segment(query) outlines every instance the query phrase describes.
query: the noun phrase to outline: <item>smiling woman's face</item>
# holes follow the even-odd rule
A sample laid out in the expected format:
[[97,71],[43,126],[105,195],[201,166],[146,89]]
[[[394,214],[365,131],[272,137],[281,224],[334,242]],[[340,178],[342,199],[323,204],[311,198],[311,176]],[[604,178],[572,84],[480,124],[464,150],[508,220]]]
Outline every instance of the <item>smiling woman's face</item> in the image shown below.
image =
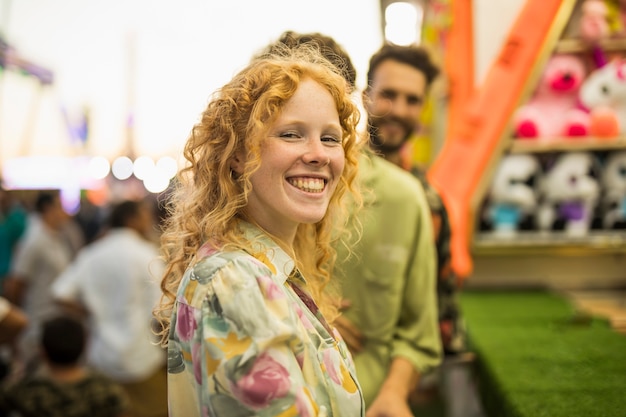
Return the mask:
[[245,212],[264,229],[290,243],[300,223],[315,223],[322,219],[326,212],[330,201],[344,168],[345,162],[344,150],[341,142],[343,134],[334,100],[329,92],[321,85],[310,79],[305,79],[299,86],[296,92],[286,103],[282,112],[270,128],[261,150],[261,161],[259,169],[251,176],[252,189]]

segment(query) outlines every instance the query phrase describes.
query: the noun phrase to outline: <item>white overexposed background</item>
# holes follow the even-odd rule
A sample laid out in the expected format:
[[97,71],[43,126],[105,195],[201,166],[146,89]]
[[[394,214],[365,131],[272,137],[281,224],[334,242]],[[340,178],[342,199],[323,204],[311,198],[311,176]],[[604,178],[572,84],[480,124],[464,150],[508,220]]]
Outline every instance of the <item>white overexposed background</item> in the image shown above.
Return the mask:
[[[368,59],[383,41],[379,0],[143,0],[0,0],[0,32],[22,57],[54,72],[54,84],[42,87],[35,77],[11,70],[0,71],[0,164],[5,180],[11,180],[15,186],[63,186],[77,190],[86,185],[76,178],[78,171],[84,172],[85,159],[99,155],[110,162],[127,153],[127,145],[131,137],[135,156],[145,155],[155,160],[165,157],[180,159],[181,150],[190,130],[213,92],[247,64],[251,56],[286,30],[323,33],[334,37],[350,54],[357,70],[357,88],[364,88]],[[476,82],[479,86],[525,0],[473,0]],[[89,108],[90,130],[86,144],[73,140],[65,120],[77,124],[83,108]],[[50,159],[57,156],[65,158],[84,157],[77,169],[74,164]]]
[[[54,85],[41,88],[35,78],[12,71],[2,71],[0,78],[0,161],[15,156],[43,154],[52,155],[82,152],[114,158],[124,152],[128,117],[132,114],[134,141],[137,154],[147,154],[154,158],[179,153],[190,129],[204,107],[211,93],[226,82],[245,65],[253,54],[287,30],[320,32],[332,36],[349,51],[357,68],[359,88],[363,86],[368,58],[382,43],[379,0],[177,0],[0,0],[0,30],[21,56],[54,71]],[[75,117],[84,105],[90,109],[90,131],[88,143],[83,147],[73,146],[63,118],[63,110],[71,118]]]

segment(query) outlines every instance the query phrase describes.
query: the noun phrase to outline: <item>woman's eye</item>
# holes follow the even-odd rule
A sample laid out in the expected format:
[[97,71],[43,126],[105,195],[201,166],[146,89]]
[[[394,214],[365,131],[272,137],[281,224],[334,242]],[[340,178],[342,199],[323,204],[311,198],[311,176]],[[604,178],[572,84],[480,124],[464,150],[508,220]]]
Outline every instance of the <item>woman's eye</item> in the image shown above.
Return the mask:
[[340,137],[330,136],[324,136],[321,138],[322,142],[328,142],[332,143],[341,144],[342,143],[342,139]]
[[282,138],[299,138],[300,136],[298,133],[294,132],[285,132],[278,135]]

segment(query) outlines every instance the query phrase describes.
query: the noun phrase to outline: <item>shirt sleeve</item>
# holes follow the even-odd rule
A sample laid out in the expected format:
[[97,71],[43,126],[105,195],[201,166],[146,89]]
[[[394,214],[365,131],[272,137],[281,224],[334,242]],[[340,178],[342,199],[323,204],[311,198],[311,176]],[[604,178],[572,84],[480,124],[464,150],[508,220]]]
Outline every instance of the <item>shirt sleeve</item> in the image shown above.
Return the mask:
[[412,250],[413,255],[408,266],[407,279],[402,306],[392,349],[392,356],[402,356],[412,362],[417,370],[422,374],[439,365],[442,353],[438,323],[436,283],[436,254],[433,242],[433,232],[429,207],[423,190],[420,185],[421,193],[417,193],[418,209],[416,213],[417,219],[417,230],[414,246]]
[[314,402],[312,392],[316,387],[307,387],[301,367],[302,342],[297,336],[296,324],[284,287],[276,282],[268,268],[251,258],[243,257],[231,259],[215,270],[215,259],[204,265],[200,263],[194,267],[184,288],[182,298],[180,290],[173,320],[173,337],[182,348],[182,358],[190,358],[185,365],[193,368],[196,383],[200,385],[197,390],[200,407],[214,416],[249,415],[263,416],[290,415],[302,415],[305,408],[317,414],[319,408]]
[[63,272],[56,278],[51,287],[51,292],[54,298],[57,299],[69,301],[80,301],[80,283],[79,277],[81,273],[81,267],[82,263],[79,253],[79,258],[65,268]]
[[29,282],[31,278],[35,273],[35,269],[37,265],[37,251],[35,247],[35,242],[27,237],[19,243],[16,249],[12,267],[12,271],[15,275],[16,279],[22,280],[26,282]]

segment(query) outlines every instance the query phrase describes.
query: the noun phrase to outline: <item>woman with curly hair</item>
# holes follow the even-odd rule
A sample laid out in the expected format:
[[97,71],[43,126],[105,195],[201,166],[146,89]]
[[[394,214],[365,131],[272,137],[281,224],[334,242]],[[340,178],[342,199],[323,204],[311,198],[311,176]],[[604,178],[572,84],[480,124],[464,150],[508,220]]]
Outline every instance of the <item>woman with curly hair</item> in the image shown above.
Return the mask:
[[213,96],[187,141],[184,151],[187,164],[177,176],[176,186],[168,203],[168,216],[161,243],[168,268],[161,282],[163,298],[155,313],[162,326],[162,343],[168,348],[168,376],[170,416],[364,416],[363,400],[349,353],[338,332],[328,324],[338,313],[330,273],[334,264],[336,239],[346,240],[347,204],[360,204],[361,198],[356,185],[357,165],[361,150],[356,131],[360,115],[341,73],[314,48],[285,48],[254,60]]

